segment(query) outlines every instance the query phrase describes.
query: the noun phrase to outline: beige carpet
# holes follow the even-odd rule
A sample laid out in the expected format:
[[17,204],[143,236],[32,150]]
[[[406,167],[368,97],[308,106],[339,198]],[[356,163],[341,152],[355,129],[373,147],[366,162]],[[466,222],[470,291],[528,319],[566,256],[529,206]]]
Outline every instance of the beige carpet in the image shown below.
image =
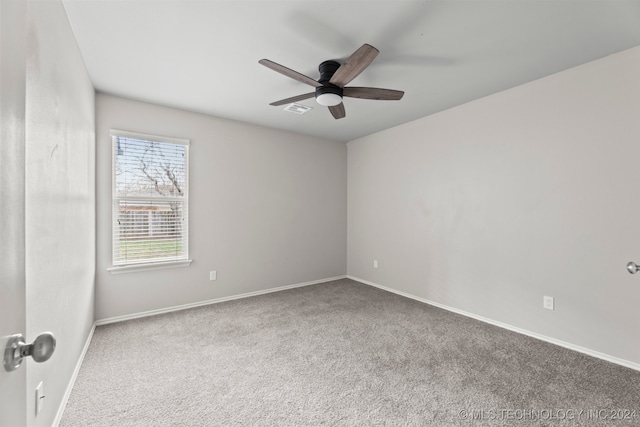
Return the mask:
[[640,426],[640,372],[628,369],[345,279],[286,291],[98,327],[63,416],[60,426],[315,426],[319,425],[460,426],[564,426],[585,425]]

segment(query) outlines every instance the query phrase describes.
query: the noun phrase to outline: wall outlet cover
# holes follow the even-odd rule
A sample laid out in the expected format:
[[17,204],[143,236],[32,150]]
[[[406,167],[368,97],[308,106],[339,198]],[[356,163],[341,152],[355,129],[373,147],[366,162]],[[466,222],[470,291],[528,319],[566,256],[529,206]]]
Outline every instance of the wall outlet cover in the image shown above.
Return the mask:
[[544,296],[543,301],[543,306],[545,309],[554,310],[554,298],[549,296]]

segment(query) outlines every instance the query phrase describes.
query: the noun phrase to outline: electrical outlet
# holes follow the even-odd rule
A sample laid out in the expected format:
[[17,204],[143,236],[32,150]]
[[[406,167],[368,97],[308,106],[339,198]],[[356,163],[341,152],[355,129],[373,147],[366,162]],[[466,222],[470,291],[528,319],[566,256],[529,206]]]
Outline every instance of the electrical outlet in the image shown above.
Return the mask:
[[378,267],[378,262],[377,260],[373,260],[373,268],[377,269]]
[[554,298],[549,296],[544,296],[543,301],[543,308],[551,310],[554,310]]
[[211,281],[215,281],[217,278],[217,272],[215,271],[210,271],[210,279]]
[[36,400],[35,405],[35,415],[37,416],[40,412],[42,410],[43,402],[44,397],[45,399],[43,382],[41,381],[36,388],[35,397]]

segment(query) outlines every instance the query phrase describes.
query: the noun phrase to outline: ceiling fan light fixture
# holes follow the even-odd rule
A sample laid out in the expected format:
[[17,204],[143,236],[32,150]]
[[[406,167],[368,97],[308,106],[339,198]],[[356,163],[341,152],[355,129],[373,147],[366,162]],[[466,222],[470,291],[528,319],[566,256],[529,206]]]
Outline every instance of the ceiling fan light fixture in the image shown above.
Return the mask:
[[316,88],[315,97],[318,104],[329,107],[339,105],[342,101],[342,97],[343,93],[342,88],[331,84],[320,81],[323,85]]
[[316,96],[316,100],[320,105],[327,106],[334,106],[338,105],[342,102],[342,98],[340,95],[333,93],[324,93]]

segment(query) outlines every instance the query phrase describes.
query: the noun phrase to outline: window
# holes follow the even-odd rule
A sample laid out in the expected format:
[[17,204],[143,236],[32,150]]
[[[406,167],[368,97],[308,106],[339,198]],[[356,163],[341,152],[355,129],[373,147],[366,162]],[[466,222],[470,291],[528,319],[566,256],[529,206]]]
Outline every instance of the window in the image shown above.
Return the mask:
[[113,268],[108,269],[114,271],[188,265],[192,261],[188,260],[188,156],[189,140],[184,140],[111,130],[113,157]]

